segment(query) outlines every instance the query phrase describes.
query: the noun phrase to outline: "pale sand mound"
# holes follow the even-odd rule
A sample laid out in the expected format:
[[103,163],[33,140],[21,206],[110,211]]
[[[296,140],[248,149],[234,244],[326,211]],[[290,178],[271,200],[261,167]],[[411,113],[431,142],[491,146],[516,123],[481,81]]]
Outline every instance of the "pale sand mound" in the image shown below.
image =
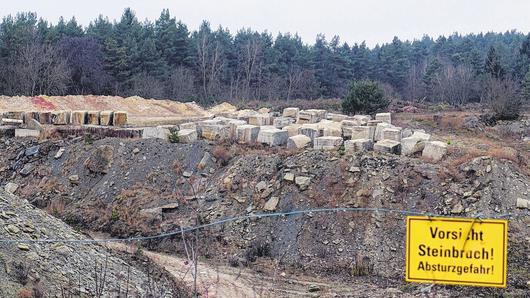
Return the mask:
[[115,96],[76,95],[61,96],[42,96],[28,97],[20,96],[14,97],[0,96],[0,112],[13,111],[39,111],[62,110],[91,110],[100,111],[104,110],[121,111],[125,111],[129,113],[129,122],[133,125],[139,125],[170,124],[182,122],[185,119],[197,119],[206,118],[218,113],[235,111],[238,109],[231,104],[225,103],[218,105],[207,111],[193,102],[189,103],[183,103],[176,101],[164,100],[146,99],[136,96],[124,98]]

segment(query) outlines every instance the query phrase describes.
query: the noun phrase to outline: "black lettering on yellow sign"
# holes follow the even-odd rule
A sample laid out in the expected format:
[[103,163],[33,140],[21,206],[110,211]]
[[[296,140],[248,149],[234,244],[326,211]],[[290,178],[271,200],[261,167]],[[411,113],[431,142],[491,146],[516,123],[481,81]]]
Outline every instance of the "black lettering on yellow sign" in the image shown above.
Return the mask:
[[407,218],[407,243],[406,266],[406,281],[451,284],[499,287],[506,287],[507,243],[507,220],[481,220],[462,218],[437,218],[412,216]]

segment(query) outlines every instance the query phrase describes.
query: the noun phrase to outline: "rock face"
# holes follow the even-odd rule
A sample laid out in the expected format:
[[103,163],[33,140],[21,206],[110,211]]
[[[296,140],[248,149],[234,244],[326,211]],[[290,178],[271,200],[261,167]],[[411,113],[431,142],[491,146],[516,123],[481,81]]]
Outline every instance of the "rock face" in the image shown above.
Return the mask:
[[383,153],[400,154],[401,148],[401,143],[396,141],[388,140],[381,140],[374,144],[374,151],[383,152]]
[[289,137],[289,138],[287,142],[287,149],[301,149],[306,147],[310,145],[311,144],[311,140],[308,136],[304,135],[296,135]]
[[315,138],[314,143],[314,149],[327,150],[334,150],[338,149],[343,142],[343,141],[342,137],[338,137],[329,136],[325,137],[321,137]]
[[446,153],[447,151],[447,144],[443,142],[437,141],[427,141],[424,148],[422,152],[422,157],[431,161],[436,162],[440,161]]
[[[131,297],[147,297],[149,289],[145,285],[152,282],[151,289],[157,289],[155,296],[160,297],[173,297],[178,296],[178,290],[167,277],[153,279],[146,270],[158,270],[153,268],[142,269],[130,261],[118,257],[100,245],[96,244],[63,243],[59,242],[53,243],[38,242],[20,243],[1,244],[0,251],[3,267],[0,271],[0,297],[23,297],[18,295],[22,289],[40,288],[43,293],[42,297],[55,296],[60,288],[68,288],[68,281],[75,281],[75,290],[81,290],[82,296],[91,297],[98,296],[95,290],[96,279],[105,280],[105,285],[100,297],[117,297],[124,293],[126,288]],[[0,237],[4,239],[67,239],[88,240],[84,236],[76,232],[66,224],[29,204],[26,199],[21,199],[0,190],[0,207],[2,214]],[[98,274],[94,273],[95,266],[105,270]],[[126,277],[129,270],[129,281],[123,277],[123,273]]]
[[287,131],[276,129],[278,128],[271,127],[273,128],[260,129],[259,134],[258,132],[257,142],[269,145],[270,146],[279,146],[284,145],[286,144],[289,137]]
[[237,126],[236,131],[236,139],[238,143],[245,144],[250,144],[256,142],[260,128],[260,127],[254,125],[246,124],[245,125],[241,125]]
[[182,129],[178,131],[179,141],[179,142],[184,143],[191,143],[197,140],[198,136],[197,130],[195,129]]
[[348,153],[357,152],[367,151],[372,150],[374,145],[372,140],[370,139],[357,139],[355,140],[348,140],[344,142],[345,151]]

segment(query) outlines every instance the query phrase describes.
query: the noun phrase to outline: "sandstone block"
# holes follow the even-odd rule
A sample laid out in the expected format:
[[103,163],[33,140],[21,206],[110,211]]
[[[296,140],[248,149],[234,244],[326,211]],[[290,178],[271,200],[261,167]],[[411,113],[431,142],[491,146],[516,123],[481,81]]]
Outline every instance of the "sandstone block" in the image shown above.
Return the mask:
[[55,111],[51,113],[51,123],[55,125],[65,125],[70,123],[70,112],[68,111]]
[[182,129],[178,131],[179,141],[179,142],[184,143],[191,143],[197,140],[198,139],[198,135],[197,130],[193,129]]
[[300,110],[299,108],[295,107],[288,107],[283,110],[282,115],[284,117],[288,117],[292,118],[297,119],[298,113]]
[[344,128],[345,134],[346,135],[347,133],[352,140],[361,139],[368,139],[373,140],[375,131],[374,127],[364,126],[354,126],[352,127],[348,127]]
[[289,137],[294,136],[299,134],[299,128],[302,126],[299,124],[291,124],[281,129],[288,132]]
[[237,138],[236,134],[236,130],[238,126],[247,124],[248,123],[244,120],[236,119],[230,119],[227,124],[230,126],[230,136],[232,139],[236,139]]
[[265,129],[260,129],[259,134],[258,132],[257,142],[269,145],[270,146],[279,146],[284,145],[286,144],[289,137],[287,131],[281,130],[274,128],[269,128]]
[[327,112],[326,119],[330,120],[334,122],[340,122],[344,120],[350,119],[351,117],[347,115],[334,113],[328,113]]
[[100,119],[99,121],[100,116],[100,112],[98,111],[88,111],[87,114],[86,124],[93,125],[99,125],[100,123]]
[[383,139],[383,130],[387,128],[391,128],[393,126],[390,124],[386,123],[382,122],[384,123],[378,123],[376,127],[375,128],[374,138],[373,138],[376,142]]
[[248,124],[259,126],[273,125],[272,124],[272,117],[271,115],[267,113],[268,114],[257,114],[249,117]]
[[374,151],[382,152],[385,153],[400,154],[401,147],[401,143],[396,141],[390,140],[381,140],[374,144]]
[[17,129],[19,128],[15,129],[15,137],[37,137],[37,139],[40,135],[40,131],[39,130],[27,129]]
[[128,113],[123,111],[115,111],[113,117],[113,126],[116,126],[121,127],[126,126],[128,122]]
[[201,124],[201,132],[202,138],[213,141],[230,139],[230,127],[229,125],[219,124],[203,124],[205,123]]
[[100,114],[100,125],[107,126],[112,126],[113,122],[113,118],[114,112],[112,111],[101,111]]
[[295,120],[293,118],[287,117],[278,117],[273,119],[273,126],[279,129],[283,129],[285,127],[290,125],[294,123]]
[[426,141],[430,140],[430,135],[424,133],[418,132],[417,132],[410,136],[411,137],[402,138],[401,143],[401,155],[407,156],[412,155],[415,153],[420,152],[424,149]]
[[394,128],[387,128],[383,129],[382,134],[383,139],[386,139],[400,142],[402,137],[402,129],[397,127],[392,127]]
[[379,120],[385,123],[390,124],[391,124],[391,113],[377,113],[375,117],[375,120]]
[[253,125],[247,124],[243,124],[245,125],[241,125],[237,126],[236,131],[236,139],[238,143],[244,144],[248,144],[256,142],[258,134],[260,130],[260,127]]
[[87,113],[86,111],[72,111],[71,116],[71,124],[74,125],[83,125],[86,123]]
[[371,116],[367,115],[355,115],[351,118],[356,122],[356,125],[360,126],[364,126],[368,124],[368,121],[371,121]]
[[313,142],[315,138],[320,137],[320,132],[319,128],[317,124],[303,124],[299,129],[299,134],[302,134],[308,136],[311,140]]
[[427,141],[426,143],[425,141],[425,146],[422,152],[422,157],[429,160],[436,162],[440,161],[446,153],[447,151],[447,144],[443,142],[437,141]]
[[343,141],[342,137],[325,136],[323,137],[318,137],[314,139],[314,149],[327,150],[335,150],[339,148],[342,145]]
[[162,127],[144,127],[142,133],[142,138],[145,139],[149,139],[156,138],[160,139],[167,140],[170,134],[170,130],[168,128]]
[[349,153],[358,152],[368,151],[372,150],[374,145],[372,140],[370,139],[356,139],[354,140],[348,140],[344,142],[345,152]]
[[39,123],[42,124],[50,124],[52,123],[51,118],[51,112],[49,111],[42,111],[44,112],[39,112]]
[[319,117],[317,112],[308,110],[302,110],[298,112],[297,124],[305,124],[316,123],[322,119]]
[[287,142],[287,148],[290,149],[301,149],[306,147],[310,145],[311,141],[311,140],[308,136],[304,135],[297,135],[289,137],[289,138]]

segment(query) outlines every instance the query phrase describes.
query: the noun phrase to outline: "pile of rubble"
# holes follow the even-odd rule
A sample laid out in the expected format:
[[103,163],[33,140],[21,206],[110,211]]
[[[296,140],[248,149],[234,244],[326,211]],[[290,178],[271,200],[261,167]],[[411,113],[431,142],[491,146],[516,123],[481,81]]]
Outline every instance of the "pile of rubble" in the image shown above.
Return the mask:
[[[371,150],[408,156],[421,153],[423,157],[438,162],[445,154],[448,148],[445,143],[431,140],[431,136],[423,130],[413,130],[392,125],[391,113],[380,113],[375,115],[375,119],[368,115],[359,115],[351,116],[333,113],[318,109],[302,110],[295,108],[286,108],[281,115],[265,111],[242,110],[203,121],[184,123],[177,127],[180,142],[187,143],[193,142],[200,138],[213,141],[225,141],[230,140],[242,144],[262,143],[271,146],[285,146],[289,149],[313,148],[323,150],[338,150],[343,147],[346,153]],[[170,133],[170,127],[164,126],[144,128],[143,138],[166,138]]]

